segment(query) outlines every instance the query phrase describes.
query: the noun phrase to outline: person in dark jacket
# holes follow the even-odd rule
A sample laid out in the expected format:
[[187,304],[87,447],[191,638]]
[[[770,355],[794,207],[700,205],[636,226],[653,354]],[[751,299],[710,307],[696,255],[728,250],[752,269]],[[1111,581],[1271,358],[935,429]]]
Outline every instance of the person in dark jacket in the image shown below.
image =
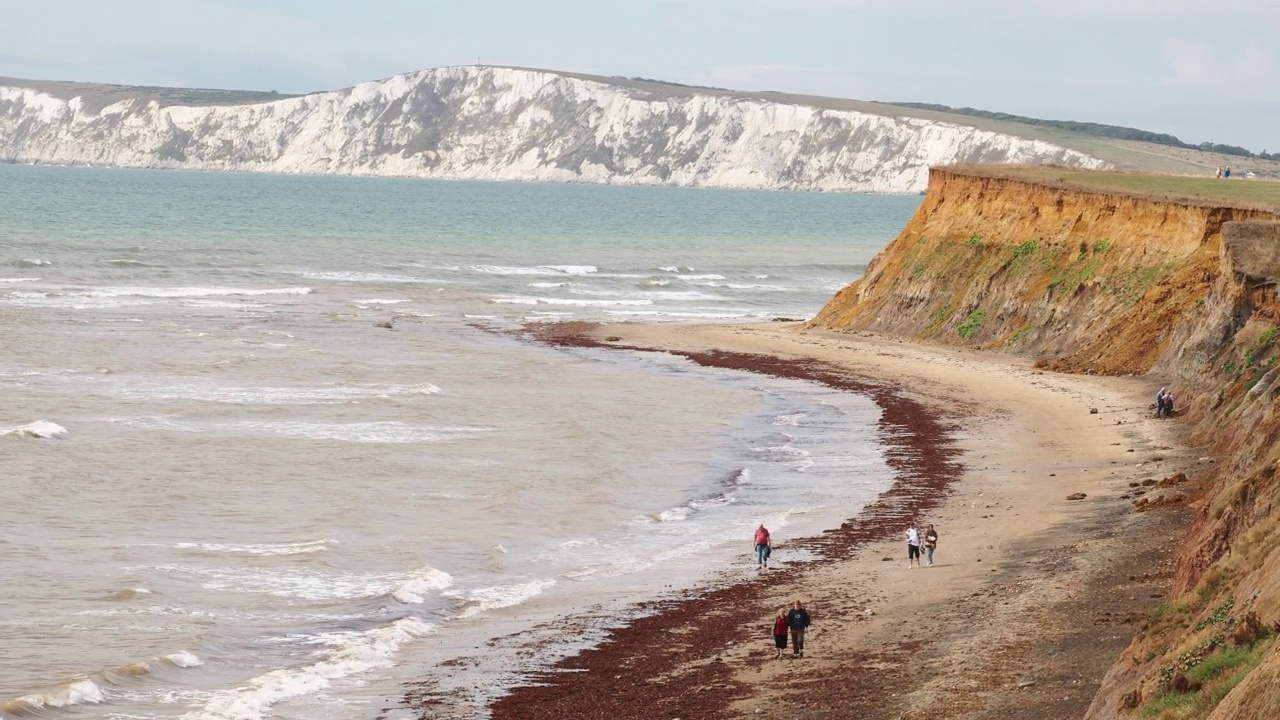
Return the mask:
[[787,616],[788,624],[791,630],[793,646],[793,656],[803,657],[805,632],[810,623],[810,618],[801,601],[797,598]]

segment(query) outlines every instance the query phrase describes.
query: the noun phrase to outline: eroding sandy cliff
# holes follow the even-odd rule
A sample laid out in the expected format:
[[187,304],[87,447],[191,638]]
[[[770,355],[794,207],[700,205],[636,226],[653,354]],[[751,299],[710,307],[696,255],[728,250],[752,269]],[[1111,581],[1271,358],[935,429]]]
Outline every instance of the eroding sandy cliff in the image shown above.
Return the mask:
[[864,277],[838,293],[811,324],[841,330],[870,330],[918,340],[1025,354],[1043,367],[1068,372],[1147,375],[1174,390],[1183,419],[1194,426],[1192,438],[1206,456],[1189,495],[1178,489],[1153,494],[1154,503],[1190,504],[1196,515],[1182,546],[1170,549],[1177,561],[1170,598],[1148,617],[1096,696],[1089,717],[1262,718],[1280,707],[1275,681],[1280,675],[1280,468],[1280,295],[1280,216],[1268,210],[1200,202],[1163,200],[1079,189],[958,169],[933,169],[927,198],[901,235],[870,264]]

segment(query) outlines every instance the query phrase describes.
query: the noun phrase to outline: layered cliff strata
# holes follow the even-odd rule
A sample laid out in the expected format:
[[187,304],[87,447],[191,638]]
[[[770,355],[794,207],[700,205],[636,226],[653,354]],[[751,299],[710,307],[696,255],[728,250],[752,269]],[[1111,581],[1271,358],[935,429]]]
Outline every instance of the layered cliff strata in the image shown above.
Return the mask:
[[[1153,385],[1171,385],[1205,459],[1186,486],[1180,478],[1137,502],[1137,510],[1168,504],[1191,505],[1196,515],[1182,546],[1170,549],[1177,561],[1170,596],[1142,624],[1131,645],[1109,673],[1088,715],[1097,718],[1130,717],[1226,718],[1268,717],[1280,701],[1274,681],[1280,674],[1280,467],[1280,212],[1280,184],[1200,186],[1184,181],[1033,171],[954,168],[933,170],[927,198],[901,235],[868,266],[865,276],[837,294],[810,324],[840,330],[871,330],[919,340],[1025,354],[1043,367],[1072,372],[1150,375]],[[1146,185],[1146,193],[1097,188]],[[1175,188],[1196,190],[1180,197]]]
[[937,121],[881,115],[715,92],[672,93],[545,71],[490,67],[451,67],[406,74],[341,90],[252,104],[211,106],[163,105],[151,99],[122,100],[100,108],[80,97],[63,98],[24,87],[0,87],[0,161],[26,163],[467,179],[908,193],[923,190],[930,165],[961,162],[1050,163],[1089,168],[1106,167],[1104,161],[1046,142]]

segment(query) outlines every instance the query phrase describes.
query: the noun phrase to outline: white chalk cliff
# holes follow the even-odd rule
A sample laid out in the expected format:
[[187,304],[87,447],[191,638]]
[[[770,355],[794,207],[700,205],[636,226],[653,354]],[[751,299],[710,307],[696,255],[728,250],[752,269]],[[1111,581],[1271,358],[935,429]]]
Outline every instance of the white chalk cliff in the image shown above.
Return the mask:
[[132,99],[95,109],[78,97],[67,100],[29,88],[0,86],[0,162],[467,179],[906,193],[924,190],[930,165],[970,162],[1050,163],[1089,168],[1107,167],[1104,161],[1050,143],[941,122],[833,109],[720,93],[664,93],[546,71],[491,67],[449,67],[406,74],[345,89],[253,104],[212,106],[163,105],[152,100]]

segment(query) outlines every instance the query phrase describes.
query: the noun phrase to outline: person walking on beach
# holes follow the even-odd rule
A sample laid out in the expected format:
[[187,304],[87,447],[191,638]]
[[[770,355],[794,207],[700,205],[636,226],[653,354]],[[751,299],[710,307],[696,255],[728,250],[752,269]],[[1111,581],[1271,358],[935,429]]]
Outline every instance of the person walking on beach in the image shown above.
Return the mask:
[[754,545],[757,556],[758,568],[767,570],[768,559],[771,553],[771,536],[768,530],[762,522],[756,530],[754,536]]
[[920,565],[920,535],[918,529],[913,525],[908,528],[906,533],[908,546],[909,569],[913,568],[913,561],[916,567]]
[[781,659],[788,643],[789,618],[787,609],[783,607],[778,609],[773,626],[773,636],[776,652],[775,659]]
[[933,567],[933,557],[936,547],[938,538],[938,534],[933,525],[928,523],[925,530],[924,537],[925,548],[927,560],[927,566]]
[[806,629],[810,624],[810,618],[801,601],[797,598],[787,616],[787,620],[791,631],[793,646],[793,657],[804,657],[804,641]]

